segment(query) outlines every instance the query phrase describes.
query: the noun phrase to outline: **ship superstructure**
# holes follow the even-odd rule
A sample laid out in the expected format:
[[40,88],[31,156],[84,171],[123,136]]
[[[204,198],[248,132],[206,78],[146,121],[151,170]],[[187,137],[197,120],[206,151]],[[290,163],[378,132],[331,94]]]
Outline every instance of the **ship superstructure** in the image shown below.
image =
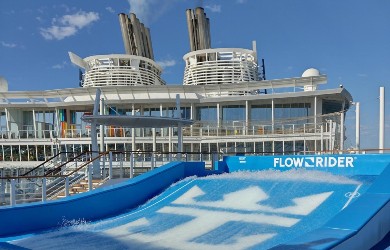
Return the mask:
[[[154,62],[149,30],[140,25],[135,16],[119,15],[126,54],[119,54],[91,56],[84,59],[70,52],[71,61],[82,69],[81,88],[39,91],[4,91],[0,93],[0,119],[1,135],[0,157],[2,166],[34,166],[36,161],[43,161],[59,151],[80,152],[91,150],[91,126],[80,119],[85,114],[92,114],[96,89],[100,87],[102,99],[100,109],[101,114],[164,116],[173,117],[176,109],[176,94],[180,96],[181,105],[180,110],[181,117],[194,120],[194,124],[183,130],[184,152],[209,152],[271,154],[287,154],[334,150],[342,150],[345,138],[344,131],[345,113],[353,99],[345,88],[323,89],[319,87],[327,82],[327,77],[315,69],[309,69],[303,73],[302,77],[272,80],[266,80],[259,74],[256,45],[253,43],[252,49],[232,48],[212,48],[209,29],[210,25],[202,10],[187,11],[190,42],[190,52],[184,55],[185,66],[183,85],[166,85],[161,78],[162,69]],[[99,128],[100,150],[173,152],[177,150],[177,128],[133,128],[107,126]]]

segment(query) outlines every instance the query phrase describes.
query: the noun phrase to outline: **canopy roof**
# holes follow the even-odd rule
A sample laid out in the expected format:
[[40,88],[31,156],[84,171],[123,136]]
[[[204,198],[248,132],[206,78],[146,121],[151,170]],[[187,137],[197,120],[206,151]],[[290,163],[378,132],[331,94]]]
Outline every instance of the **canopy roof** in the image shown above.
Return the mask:
[[134,128],[155,128],[174,127],[178,127],[179,123],[182,126],[188,126],[194,123],[190,120],[177,118],[164,117],[148,116],[140,116],[118,115],[84,115],[81,119],[86,122],[91,123],[95,123],[98,125],[116,126],[120,126]]

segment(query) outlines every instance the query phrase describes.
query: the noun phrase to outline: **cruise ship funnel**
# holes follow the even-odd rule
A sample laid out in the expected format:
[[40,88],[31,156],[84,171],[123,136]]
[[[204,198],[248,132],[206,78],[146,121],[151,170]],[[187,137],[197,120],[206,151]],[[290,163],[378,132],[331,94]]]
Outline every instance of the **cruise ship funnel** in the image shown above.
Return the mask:
[[124,45],[126,54],[140,56],[148,58],[154,60],[154,55],[152,47],[151,39],[150,30],[142,24],[133,12],[129,16],[123,13],[119,14],[119,21]]
[[210,23],[208,18],[207,18],[203,8],[199,7],[194,10],[190,9],[187,9],[186,13],[190,44],[190,50],[193,51],[207,49],[211,48],[210,27]]

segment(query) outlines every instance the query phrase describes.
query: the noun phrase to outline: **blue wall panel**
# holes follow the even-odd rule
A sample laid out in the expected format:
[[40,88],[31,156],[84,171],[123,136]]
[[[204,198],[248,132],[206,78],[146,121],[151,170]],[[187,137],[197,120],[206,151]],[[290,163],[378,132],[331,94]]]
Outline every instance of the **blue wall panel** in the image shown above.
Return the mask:
[[23,234],[45,229],[61,226],[64,221],[77,220],[82,219],[88,221],[103,218],[117,214],[125,210],[139,206],[162,191],[173,183],[190,175],[196,175],[205,176],[205,172],[204,163],[190,162],[173,162],[122,183],[97,189],[90,192],[55,201],[44,202],[24,205],[20,205],[13,207],[0,207],[0,214],[1,221],[0,226],[0,237]]
[[366,154],[368,155],[345,154],[336,155],[267,156],[228,156],[223,158],[226,165],[222,164],[218,165],[222,168],[226,168],[227,172],[246,171],[259,171],[269,169],[284,171],[303,168],[309,170],[313,170],[329,172],[336,175],[355,176],[377,176],[372,185],[365,193],[349,206],[338,214],[322,227],[288,242],[273,249],[291,249],[304,248],[327,249],[331,247],[337,247],[344,249],[370,248],[390,231],[390,154]]

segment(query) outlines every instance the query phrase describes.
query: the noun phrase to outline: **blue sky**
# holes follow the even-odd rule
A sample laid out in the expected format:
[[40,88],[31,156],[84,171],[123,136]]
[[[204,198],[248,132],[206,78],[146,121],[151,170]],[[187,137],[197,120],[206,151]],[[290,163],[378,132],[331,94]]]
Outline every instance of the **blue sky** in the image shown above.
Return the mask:
[[[163,77],[168,84],[181,84],[184,66],[183,55],[189,51],[189,45],[185,14],[186,9],[202,5],[211,21],[211,38],[212,48],[228,47],[251,48],[251,41],[256,39],[259,58],[265,58],[268,79],[276,79],[300,76],[306,68],[315,67],[328,76],[328,84],[325,88],[335,88],[342,84],[361,105],[361,145],[366,148],[378,148],[379,86],[386,86],[386,132],[385,147],[390,148],[390,8],[390,0],[367,1],[361,0],[296,0],[208,0],[200,1],[178,0],[117,0],[113,1],[101,0],[33,0],[0,0],[0,75],[9,81],[9,90],[40,90],[78,87],[78,69],[70,63],[67,52],[71,51],[83,57],[99,54],[124,53],[117,13],[133,11],[151,29],[151,33],[155,58],[164,68]],[[355,112],[354,106],[347,114],[347,147],[355,144],[354,120]]]

